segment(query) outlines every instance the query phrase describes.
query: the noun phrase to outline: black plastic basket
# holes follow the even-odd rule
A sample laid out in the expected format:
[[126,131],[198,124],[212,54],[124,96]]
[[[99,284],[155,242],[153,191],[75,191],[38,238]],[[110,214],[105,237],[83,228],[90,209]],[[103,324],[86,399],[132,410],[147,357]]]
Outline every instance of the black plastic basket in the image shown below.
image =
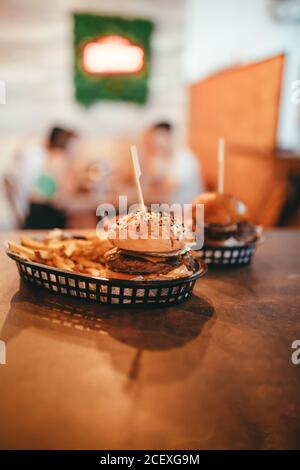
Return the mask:
[[124,305],[132,307],[156,307],[173,305],[186,301],[191,297],[196,280],[202,276],[207,270],[207,266],[203,261],[199,260],[199,269],[191,276],[185,278],[170,280],[132,281],[100,278],[66,271],[25,260],[14,253],[7,251],[7,255],[16,262],[21,279],[27,283],[54,292],[100,303],[108,305]]
[[219,246],[212,246],[204,245],[202,249],[197,252],[199,256],[207,265],[212,266],[223,266],[225,267],[246,265],[250,263],[256,249],[256,242],[255,242],[242,246],[229,247]]

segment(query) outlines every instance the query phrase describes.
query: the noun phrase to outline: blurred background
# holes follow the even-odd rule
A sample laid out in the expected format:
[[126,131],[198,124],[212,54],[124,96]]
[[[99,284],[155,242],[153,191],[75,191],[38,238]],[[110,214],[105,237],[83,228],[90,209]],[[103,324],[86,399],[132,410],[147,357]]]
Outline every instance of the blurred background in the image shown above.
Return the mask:
[[242,199],[248,204],[253,220],[266,226],[300,226],[300,2],[296,0],[125,0],[53,0],[47,3],[36,0],[0,0],[0,188],[1,228],[95,227],[96,206],[103,202],[117,203],[119,194],[127,194],[129,202],[136,202],[129,150],[130,144],[136,143],[139,149],[143,174],[142,179],[146,202],[191,202],[198,192],[217,189],[217,139],[223,136],[226,144],[225,191]]

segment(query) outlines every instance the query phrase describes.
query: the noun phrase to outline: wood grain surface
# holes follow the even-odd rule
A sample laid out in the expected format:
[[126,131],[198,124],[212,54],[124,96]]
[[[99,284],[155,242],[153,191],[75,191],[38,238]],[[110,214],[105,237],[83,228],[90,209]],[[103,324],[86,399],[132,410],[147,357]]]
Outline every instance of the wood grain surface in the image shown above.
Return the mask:
[[[20,284],[16,265],[1,251],[0,339],[7,343],[7,365],[0,365],[0,449],[224,449],[300,448],[300,367],[291,363],[291,343],[300,337],[300,262],[299,257],[300,231],[267,231],[265,243],[259,247],[251,266],[224,270],[212,270],[196,284],[195,295],[186,303],[173,308],[153,310],[130,310],[102,306],[32,289]],[[2,240],[13,237],[17,240],[19,233],[2,234]]]

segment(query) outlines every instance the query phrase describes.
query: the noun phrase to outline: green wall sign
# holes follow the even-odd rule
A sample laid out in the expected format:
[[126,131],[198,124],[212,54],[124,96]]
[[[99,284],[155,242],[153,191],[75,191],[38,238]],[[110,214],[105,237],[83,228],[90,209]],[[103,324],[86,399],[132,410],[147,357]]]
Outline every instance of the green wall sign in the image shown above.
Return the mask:
[[74,80],[76,100],[82,104],[88,106],[99,100],[127,101],[142,104],[146,102],[148,95],[148,84],[150,71],[151,49],[150,41],[154,25],[151,21],[144,19],[132,19],[109,16],[102,16],[90,14],[74,14]]

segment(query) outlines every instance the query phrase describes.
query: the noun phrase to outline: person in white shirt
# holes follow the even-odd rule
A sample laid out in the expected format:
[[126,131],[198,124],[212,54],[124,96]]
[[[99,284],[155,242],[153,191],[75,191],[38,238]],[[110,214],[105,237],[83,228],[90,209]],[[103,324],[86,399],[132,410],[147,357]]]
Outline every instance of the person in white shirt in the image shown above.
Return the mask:
[[141,153],[143,169],[143,187],[146,203],[178,203],[182,205],[186,203],[191,203],[194,198],[200,193],[204,191],[199,161],[192,152],[187,148],[177,147],[175,143],[175,135],[172,125],[167,122],[159,122],[151,127],[144,135],[141,147]]

